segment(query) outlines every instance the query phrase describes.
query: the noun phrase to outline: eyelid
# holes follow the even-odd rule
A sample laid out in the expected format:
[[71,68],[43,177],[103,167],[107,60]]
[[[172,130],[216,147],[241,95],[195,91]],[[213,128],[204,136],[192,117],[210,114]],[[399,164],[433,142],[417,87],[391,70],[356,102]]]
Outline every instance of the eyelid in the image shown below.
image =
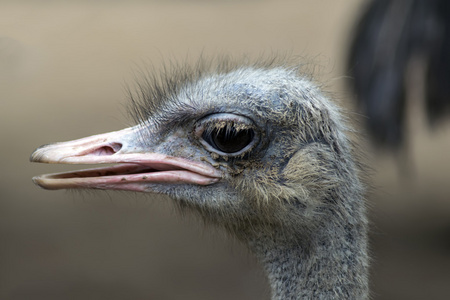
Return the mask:
[[218,119],[223,121],[241,123],[245,124],[252,125],[254,126],[254,122],[250,119],[244,116],[239,115],[230,113],[214,113],[216,114],[211,114],[204,117],[200,119],[197,123],[201,124],[202,123],[210,121],[215,121],[216,123]]
[[[218,113],[216,114],[209,115],[203,118],[198,121],[195,127],[195,132],[196,136],[201,136],[204,130],[208,130],[212,131],[215,129],[219,129],[228,125],[234,124],[235,128],[238,123],[237,130],[244,129],[254,129],[256,132],[256,127],[252,121],[246,117],[234,114],[226,113]],[[201,134],[199,131],[200,128]]]

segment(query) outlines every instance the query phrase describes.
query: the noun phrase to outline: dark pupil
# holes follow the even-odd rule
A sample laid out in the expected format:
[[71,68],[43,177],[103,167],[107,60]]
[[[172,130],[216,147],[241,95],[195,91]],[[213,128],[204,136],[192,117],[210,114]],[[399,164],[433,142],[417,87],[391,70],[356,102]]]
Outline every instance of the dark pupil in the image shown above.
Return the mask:
[[226,153],[232,153],[237,152],[241,150],[251,143],[253,139],[254,135],[254,131],[251,129],[247,129],[237,130],[231,126],[226,126],[219,129],[214,129],[210,134],[209,139],[207,138],[204,140],[210,141],[211,146],[215,147],[216,149]]

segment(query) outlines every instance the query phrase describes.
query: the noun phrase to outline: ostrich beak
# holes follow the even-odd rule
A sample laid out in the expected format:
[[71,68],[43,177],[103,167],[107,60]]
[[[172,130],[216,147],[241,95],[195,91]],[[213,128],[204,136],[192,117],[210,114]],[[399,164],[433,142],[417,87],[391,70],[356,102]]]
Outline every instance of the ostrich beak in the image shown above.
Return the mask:
[[41,146],[34,151],[30,158],[31,162],[62,164],[115,164],[111,166],[69,172],[41,175],[33,178],[34,183],[45,189],[71,189],[78,188],[123,190],[144,192],[151,190],[151,184],[185,184],[208,185],[220,181],[221,173],[209,164],[192,161],[184,158],[171,156],[159,153],[150,153],[142,147],[136,146],[136,141],[140,139],[139,132],[140,128],[136,126],[119,131],[102,134],[71,141]]

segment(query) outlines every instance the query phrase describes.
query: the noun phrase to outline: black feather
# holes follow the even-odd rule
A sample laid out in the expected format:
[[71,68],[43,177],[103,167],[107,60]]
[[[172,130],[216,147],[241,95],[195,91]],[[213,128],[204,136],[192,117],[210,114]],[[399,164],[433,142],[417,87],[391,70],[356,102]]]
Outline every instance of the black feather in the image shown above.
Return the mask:
[[448,83],[450,78],[450,6],[447,0],[400,0],[396,1],[384,0],[374,0],[369,3],[356,26],[349,52],[348,67],[353,78],[352,86],[356,95],[358,105],[367,118],[368,131],[378,145],[398,148],[404,143],[406,107],[409,103],[406,98],[408,85],[406,84],[411,63],[418,59],[422,60],[428,68],[427,74],[422,74],[425,81],[425,99],[428,118],[431,124],[447,114],[450,106],[450,87]]

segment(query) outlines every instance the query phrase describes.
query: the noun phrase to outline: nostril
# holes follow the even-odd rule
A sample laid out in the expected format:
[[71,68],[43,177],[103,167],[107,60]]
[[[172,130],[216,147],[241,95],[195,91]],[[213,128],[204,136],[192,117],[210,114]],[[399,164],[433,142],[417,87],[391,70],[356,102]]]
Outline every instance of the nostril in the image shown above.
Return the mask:
[[122,144],[118,143],[110,143],[112,144],[105,145],[96,149],[89,154],[90,155],[101,156],[105,156],[112,155],[116,153],[121,150],[122,146]]
[[121,143],[112,143],[108,146],[110,146],[114,152],[115,153],[120,151],[123,146]]

